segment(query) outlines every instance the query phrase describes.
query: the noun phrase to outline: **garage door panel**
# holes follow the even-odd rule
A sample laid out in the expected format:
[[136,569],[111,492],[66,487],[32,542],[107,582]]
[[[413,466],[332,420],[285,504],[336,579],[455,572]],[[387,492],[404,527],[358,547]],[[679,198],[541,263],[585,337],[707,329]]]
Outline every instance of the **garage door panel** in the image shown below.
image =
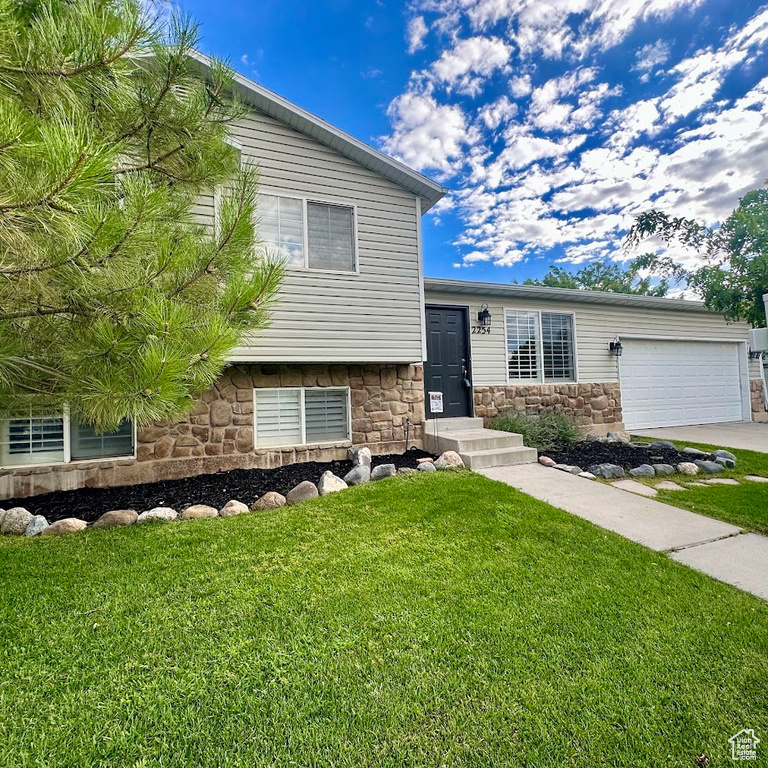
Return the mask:
[[641,340],[626,340],[620,365],[623,417],[627,428],[631,429],[742,420],[742,392],[739,361],[740,345],[726,342],[700,342]]

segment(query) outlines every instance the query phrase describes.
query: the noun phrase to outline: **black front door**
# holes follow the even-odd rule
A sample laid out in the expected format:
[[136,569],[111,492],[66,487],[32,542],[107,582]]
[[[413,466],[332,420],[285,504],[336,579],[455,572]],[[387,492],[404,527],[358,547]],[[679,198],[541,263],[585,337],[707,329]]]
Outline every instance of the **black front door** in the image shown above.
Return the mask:
[[[471,416],[471,388],[469,384],[469,360],[467,310],[463,308],[432,306],[426,305],[427,359],[425,365],[425,394],[427,401],[427,418],[446,418]],[[443,413],[432,415],[429,406],[429,392],[443,392]]]

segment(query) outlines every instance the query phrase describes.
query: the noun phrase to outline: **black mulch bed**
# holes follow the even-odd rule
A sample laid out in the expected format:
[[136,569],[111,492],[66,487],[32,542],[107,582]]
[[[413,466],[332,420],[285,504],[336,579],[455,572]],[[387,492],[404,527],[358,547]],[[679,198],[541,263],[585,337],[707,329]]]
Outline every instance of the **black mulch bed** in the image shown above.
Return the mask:
[[571,446],[566,446],[550,451],[540,451],[540,455],[549,457],[557,462],[580,467],[585,470],[591,465],[605,463],[617,464],[627,470],[645,464],[666,463],[674,466],[682,462],[689,462],[702,458],[714,458],[710,457],[693,456],[671,449],[651,449],[641,444],[629,444],[618,442],[580,441]]
[[[6,509],[17,506],[23,507],[33,514],[44,515],[50,523],[70,516],[93,522],[106,511],[118,509],[134,509],[139,512],[166,505],[179,511],[192,504],[204,504],[220,508],[233,498],[251,506],[265,492],[274,491],[285,495],[300,482],[307,480],[317,483],[323,472],[330,470],[342,478],[353,465],[348,461],[298,463],[272,469],[234,470],[212,474],[204,474],[191,478],[112,488],[87,488],[44,494],[32,497],[11,499],[0,503]],[[373,456],[372,466],[392,463],[397,467],[417,467],[417,458],[432,457],[429,453],[416,449],[412,449],[403,454]]]

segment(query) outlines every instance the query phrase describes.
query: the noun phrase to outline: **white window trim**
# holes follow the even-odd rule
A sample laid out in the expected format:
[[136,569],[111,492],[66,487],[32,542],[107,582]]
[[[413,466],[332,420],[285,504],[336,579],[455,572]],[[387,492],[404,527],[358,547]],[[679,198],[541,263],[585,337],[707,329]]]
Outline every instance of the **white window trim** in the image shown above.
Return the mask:
[[[329,387],[253,387],[253,416],[254,450],[277,450],[285,448],[291,448],[314,447],[324,445],[336,445],[342,443],[351,443],[352,436],[351,391],[350,386],[333,386]],[[262,446],[257,445],[257,392],[274,392],[276,391],[298,391],[300,395],[299,407],[301,419],[300,423],[301,443],[289,443],[276,445]],[[346,391],[347,423],[347,437],[329,441],[307,442],[306,437],[306,424],[305,393],[310,390],[335,391]]]
[[[274,188],[259,186],[258,194],[261,194],[298,200],[302,202],[303,233],[304,245],[304,265],[286,264],[285,268],[292,271],[339,275],[360,275],[359,260],[358,229],[358,207],[355,202],[339,198],[314,196],[282,191]],[[316,203],[320,205],[326,205],[350,208],[353,214],[353,240],[354,270],[335,270],[314,268],[309,266],[308,214],[307,209],[308,203]]]
[[[536,309],[525,307],[504,307],[504,344],[506,379],[507,385],[522,385],[531,384],[544,385],[575,384],[579,382],[578,346],[576,324],[576,313],[572,311],[563,311],[555,309]],[[543,313],[549,314],[566,315],[572,317],[573,347],[573,363],[574,375],[573,379],[565,381],[549,382],[544,381],[543,334],[542,321],[541,317]],[[538,329],[539,334],[538,341],[537,363],[540,373],[539,377],[534,379],[515,379],[510,376],[509,367],[508,326],[508,312],[529,312],[537,315]]]
[[2,445],[0,445],[0,469],[20,469],[25,467],[62,466],[69,464],[91,464],[108,461],[136,459],[138,447],[137,430],[136,424],[132,422],[132,439],[133,451],[129,454],[125,454],[84,459],[71,459],[71,434],[69,409],[65,408],[64,413],[38,417],[40,418],[63,418],[64,460],[50,460],[32,461],[16,464],[5,464],[6,455],[4,446],[8,443],[8,422],[14,418],[4,418],[0,420],[0,433],[2,437]]

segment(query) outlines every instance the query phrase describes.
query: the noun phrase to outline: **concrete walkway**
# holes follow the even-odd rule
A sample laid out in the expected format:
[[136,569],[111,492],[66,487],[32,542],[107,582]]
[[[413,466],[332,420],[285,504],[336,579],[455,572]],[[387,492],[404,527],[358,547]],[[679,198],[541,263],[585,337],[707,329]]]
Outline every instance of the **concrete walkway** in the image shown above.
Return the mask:
[[643,497],[600,483],[534,464],[490,468],[479,471],[486,477],[503,482],[530,495],[657,551],[670,551],[673,558],[713,577],[768,600],[768,537],[742,533],[738,527]]
[[631,434],[656,439],[664,439],[703,443],[726,448],[743,449],[768,453],[768,422],[728,422],[726,423],[658,428],[639,430],[631,430]]

